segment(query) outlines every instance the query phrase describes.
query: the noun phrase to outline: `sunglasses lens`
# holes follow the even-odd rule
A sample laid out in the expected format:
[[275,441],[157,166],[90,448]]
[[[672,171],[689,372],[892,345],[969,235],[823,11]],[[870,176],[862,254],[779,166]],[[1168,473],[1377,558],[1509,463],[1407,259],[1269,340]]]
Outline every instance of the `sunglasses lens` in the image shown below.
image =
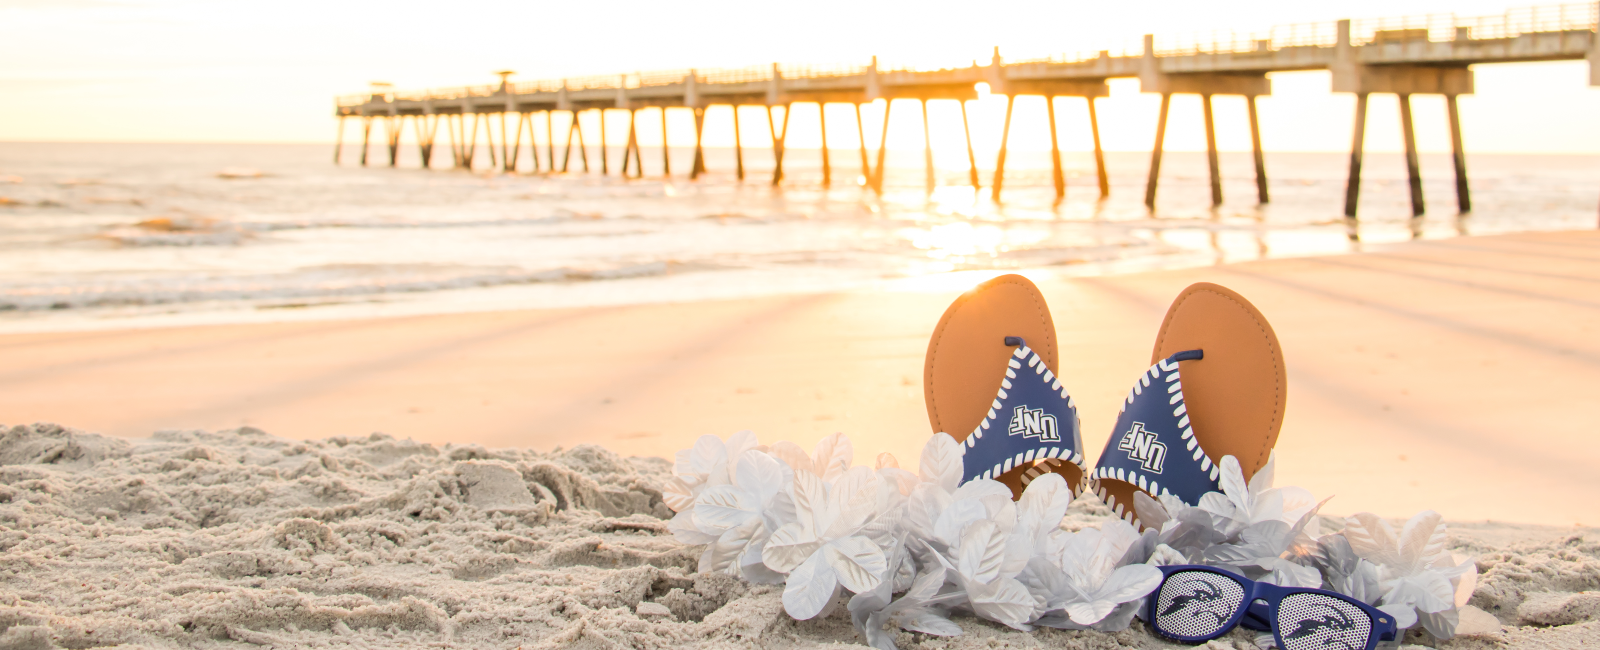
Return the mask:
[[1368,614],[1352,603],[1329,595],[1314,593],[1295,593],[1284,597],[1278,606],[1277,629],[1283,641],[1283,650],[1320,650],[1326,648],[1361,650],[1366,647],[1372,628],[1372,622]]
[[1214,637],[1227,630],[1226,625],[1243,604],[1245,594],[1242,586],[1236,581],[1224,575],[1203,571],[1179,571],[1170,575],[1162,585],[1156,597],[1155,624],[1158,630],[1167,635],[1194,640]]

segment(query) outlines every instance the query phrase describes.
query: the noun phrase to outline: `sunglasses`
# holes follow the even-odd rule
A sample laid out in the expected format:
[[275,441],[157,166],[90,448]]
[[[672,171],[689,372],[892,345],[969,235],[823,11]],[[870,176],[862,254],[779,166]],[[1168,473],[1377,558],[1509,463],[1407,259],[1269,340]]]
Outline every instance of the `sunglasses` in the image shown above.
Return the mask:
[[1178,641],[1200,643],[1214,639],[1242,624],[1247,629],[1273,632],[1277,648],[1284,650],[1368,650],[1395,645],[1397,627],[1393,617],[1375,608],[1332,591],[1279,586],[1251,580],[1220,568],[1198,565],[1160,566],[1164,580],[1148,601],[1147,620],[1162,635]]

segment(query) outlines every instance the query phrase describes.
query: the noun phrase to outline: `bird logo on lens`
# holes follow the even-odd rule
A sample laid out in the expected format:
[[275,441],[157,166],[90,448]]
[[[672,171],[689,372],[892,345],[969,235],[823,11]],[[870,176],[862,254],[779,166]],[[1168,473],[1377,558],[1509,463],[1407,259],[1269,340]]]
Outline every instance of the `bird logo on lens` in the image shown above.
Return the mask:
[[1321,639],[1322,647],[1328,648],[1339,647],[1348,650],[1356,650],[1365,647],[1366,638],[1362,638],[1358,642],[1342,638],[1352,631],[1357,631],[1357,623],[1345,612],[1327,603],[1318,603],[1313,606],[1313,611],[1326,610],[1326,614],[1317,617],[1300,620],[1293,631],[1283,635],[1284,640],[1306,638],[1321,634],[1327,634]]
[[1183,586],[1193,589],[1189,594],[1175,596],[1158,616],[1164,617],[1184,610],[1192,605],[1196,607],[1196,611],[1190,612],[1190,616],[1196,618],[1207,615],[1215,618],[1215,624],[1219,625],[1229,618],[1232,608],[1226,613],[1214,611],[1208,605],[1223,599],[1224,595],[1219,587],[1203,579],[1196,579]]

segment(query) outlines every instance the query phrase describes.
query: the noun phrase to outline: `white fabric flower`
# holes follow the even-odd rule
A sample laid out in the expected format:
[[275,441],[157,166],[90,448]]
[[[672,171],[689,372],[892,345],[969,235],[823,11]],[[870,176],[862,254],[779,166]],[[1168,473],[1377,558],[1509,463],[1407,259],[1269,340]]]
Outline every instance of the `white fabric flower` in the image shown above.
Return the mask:
[[888,561],[881,548],[861,531],[874,517],[880,479],[870,468],[856,467],[842,472],[830,486],[811,470],[794,472],[792,491],[796,520],[781,527],[767,540],[762,558],[770,570],[788,574],[783,597],[785,609],[793,618],[803,620],[815,617],[831,604],[841,587],[857,594],[876,588],[888,574]]
[[[1242,469],[1237,459],[1232,456],[1224,456],[1219,463],[1222,492],[1210,492],[1201,497],[1198,507],[1212,515],[1217,523],[1216,528],[1230,539],[1249,526],[1268,521],[1278,521],[1293,526],[1318,504],[1309,491],[1298,487],[1273,488],[1275,456],[1269,456],[1269,460],[1247,483],[1243,478]],[[1314,538],[1320,535],[1318,523],[1313,519],[1308,525],[1307,534]]]
[[703,489],[709,486],[729,483],[734,480],[734,463],[746,449],[762,449],[755,435],[749,431],[740,431],[730,436],[726,442],[714,436],[708,435],[701,436],[690,449],[680,450],[675,454],[674,477],[663,490],[663,501],[676,512],[680,512],[693,505],[694,500]]
[[1370,513],[1361,513],[1347,518],[1343,533],[1355,554],[1377,566],[1378,579],[1382,594],[1378,608],[1394,616],[1400,628],[1405,629],[1422,622],[1429,632],[1442,639],[1453,637],[1456,620],[1455,610],[1466,601],[1476,580],[1476,565],[1471,559],[1457,563],[1447,547],[1447,531],[1440,515],[1432,511],[1425,511],[1412,517],[1397,534],[1388,522]]
[[[892,635],[885,630],[885,626],[940,636],[953,636],[961,634],[961,628],[946,618],[947,607],[967,599],[964,592],[944,590],[948,573],[931,548],[922,543],[913,541],[921,550],[926,562],[904,589],[904,595],[893,600],[894,581],[886,580],[872,590],[858,594],[851,599],[848,607],[855,627],[869,646],[883,650],[897,650]],[[891,557],[890,565],[914,565],[905,543],[899,543]]]
[[[1159,569],[1147,564],[1127,564],[1119,567],[1131,546],[1140,540],[1140,535],[1124,520],[1110,519],[1099,528],[1087,528],[1075,533],[1057,531],[1051,534],[1042,554],[1030,558],[1022,578],[1032,592],[1043,601],[1037,624],[1055,627],[1080,628],[1099,624],[1122,606],[1127,619],[1119,621],[1123,628],[1131,618],[1134,607],[1125,607],[1129,603],[1135,603],[1159,586],[1162,574]],[[1065,619],[1049,616],[1050,611],[1065,613]]]
[[795,509],[790,492],[794,473],[787,465],[758,450],[751,449],[742,453],[735,464],[734,483],[706,487],[697,497],[692,507],[678,516],[688,516],[696,531],[716,539],[708,543],[699,563],[700,573],[719,572],[742,576],[754,582],[767,583],[781,582],[781,577],[766,568],[762,560],[762,548],[773,532],[796,518]]

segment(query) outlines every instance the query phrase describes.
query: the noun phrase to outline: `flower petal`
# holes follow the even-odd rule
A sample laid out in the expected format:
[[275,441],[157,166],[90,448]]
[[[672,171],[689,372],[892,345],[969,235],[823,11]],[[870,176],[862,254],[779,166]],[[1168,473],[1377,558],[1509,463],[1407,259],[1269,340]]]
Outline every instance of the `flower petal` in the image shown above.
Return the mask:
[[696,499],[693,511],[695,525],[707,534],[718,535],[729,529],[740,525],[753,518],[757,518],[759,508],[753,495],[732,485],[718,485],[706,488]]
[[919,474],[923,481],[934,483],[943,488],[945,492],[953,492],[958,488],[963,472],[962,459],[964,448],[946,433],[937,433],[932,436],[923,448],[919,462]]
[[693,522],[693,510],[686,510],[679,513],[668,522],[668,529],[680,543],[691,545],[707,544],[717,541],[717,536],[704,533],[697,528]]
[[675,512],[681,512],[692,506],[696,495],[691,487],[679,477],[672,477],[663,487],[662,491],[665,504]]
[[876,588],[882,581],[888,569],[886,557],[876,545],[862,537],[849,537],[831,542],[823,546],[821,554],[836,574],[838,582],[847,590],[859,593]]
[[853,446],[849,438],[842,433],[835,433],[820,440],[817,444],[813,454],[814,471],[826,481],[832,481],[851,467],[853,460]]
[[822,543],[814,534],[799,523],[790,523],[774,532],[765,545],[762,555],[763,562],[768,568],[781,573],[788,573],[812,556]]
[[961,533],[957,563],[958,571],[969,579],[987,583],[992,581],[998,576],[1005,557],[1006,537],[993,521],[981,520],[968,525]]
[[800,620],[807,620],[818,615],[828,606],[838,593],[839,585],[834,572],[822,558],[821,554],[814,554],[802,563],[789,575],[782,598],[786,612],[793,618]]

